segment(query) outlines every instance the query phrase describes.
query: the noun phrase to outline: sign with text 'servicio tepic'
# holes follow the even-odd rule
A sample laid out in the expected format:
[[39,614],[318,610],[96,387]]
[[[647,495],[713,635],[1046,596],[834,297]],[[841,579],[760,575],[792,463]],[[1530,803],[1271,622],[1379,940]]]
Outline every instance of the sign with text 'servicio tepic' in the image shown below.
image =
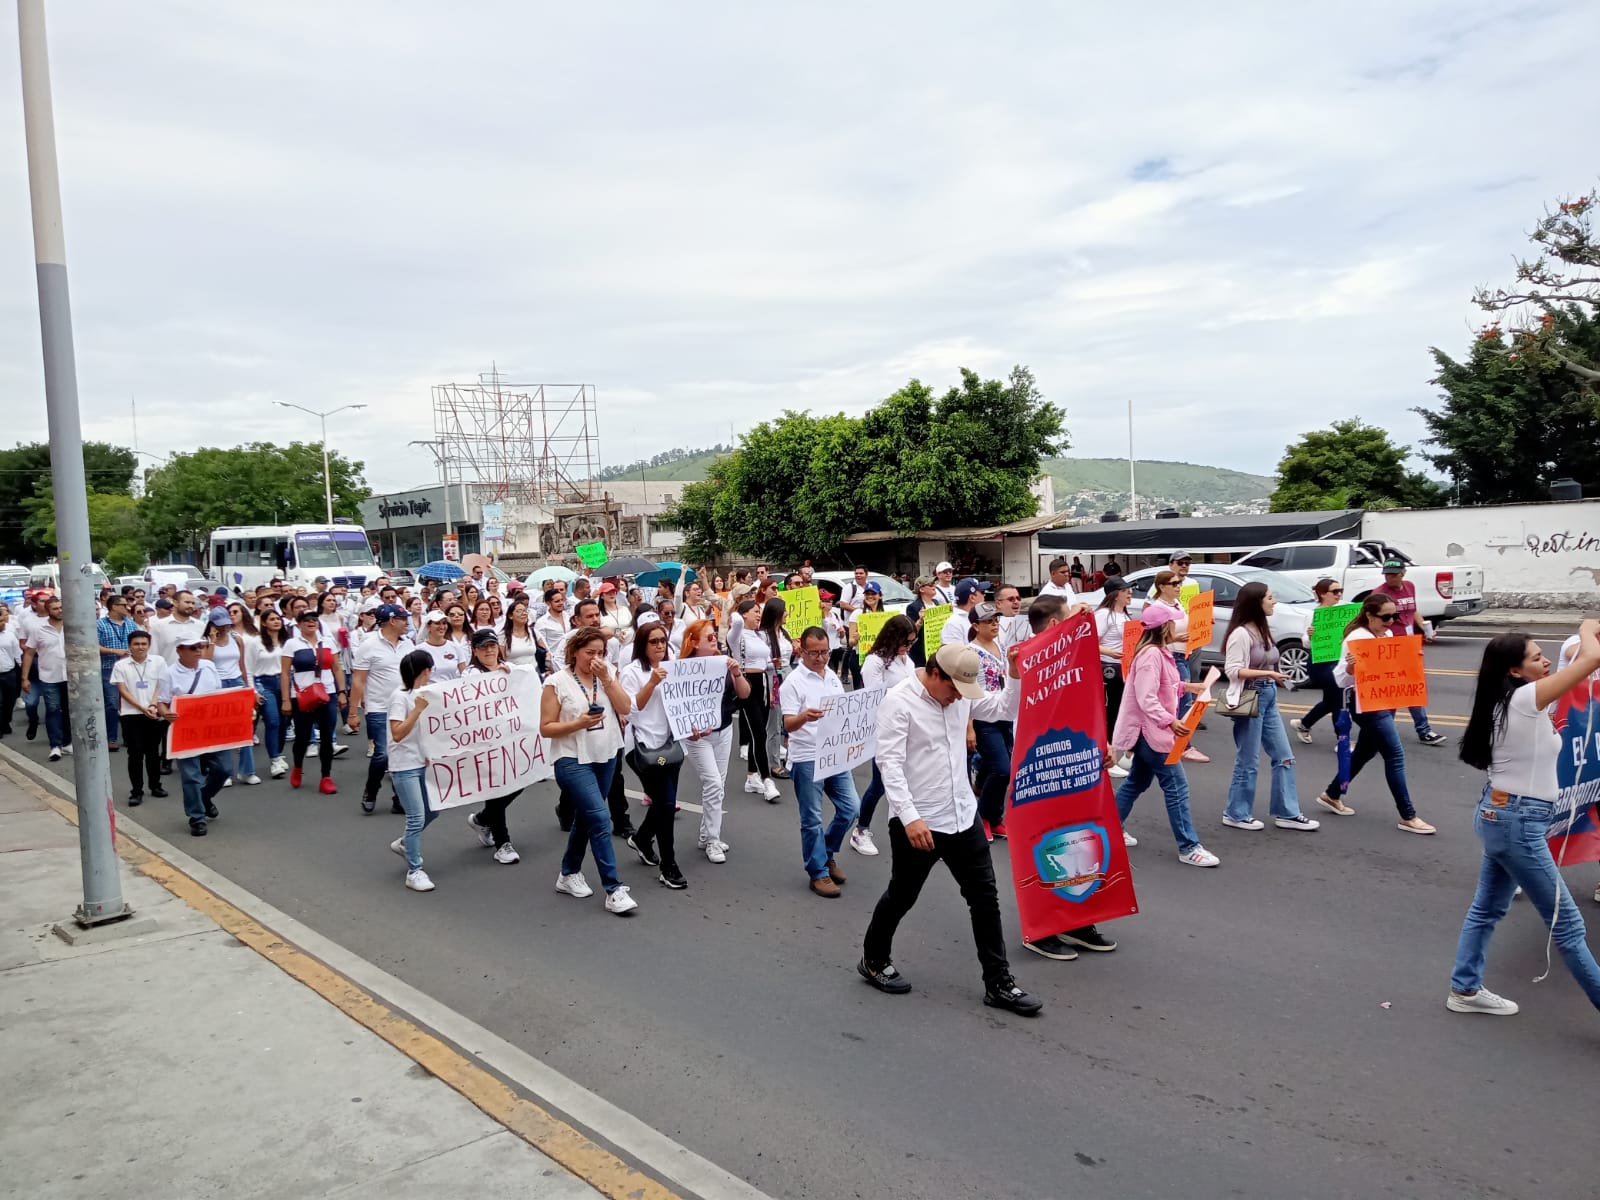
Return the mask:
[[554,775],[553,763],[549,761],[539,730],[542,687],[536,668],[517,666],[508,671],[471,671],[455,680],[428,684],[415,692],[428,703],[414,730],[427,763],[425,774],[428,806],[433,811],[503,796]]
[[256,695],[252,688],[232,688],[204,694],[175,693],[171,707],[176,715],[168,734],[168,758],[175,759],[194,757],[210,752],[244,747],[253,744]]
[[1348,646],[1356,661],[1354,672],[1357,712],[1364,713],[1427,705],[1427,690],[1421,635],[1353,640]]
[[661,695],[674,739],[687,741],[694,732],[715,731],[719,726],[728,670],[727,660],[719,655],[675,659],[666,664],[667,678],[656,686]]
[[816,752],[813,767],[813,779],[819,781],[866,764],[875,755],[877,712],[887,688],[875,687],[829,696],[822,704],[824,716],[815,723]]
[[1136,913],[1138,907],[1112,789],[1102,767],[1107,738],[1104,689],[1095,624],[1089,615],[1079,615],[1037,634],[1019,648],[1020,702],[1015,727],[1013,786],[1007,817],[1012,869],[1024,939],[1031,941],[1095,922]]

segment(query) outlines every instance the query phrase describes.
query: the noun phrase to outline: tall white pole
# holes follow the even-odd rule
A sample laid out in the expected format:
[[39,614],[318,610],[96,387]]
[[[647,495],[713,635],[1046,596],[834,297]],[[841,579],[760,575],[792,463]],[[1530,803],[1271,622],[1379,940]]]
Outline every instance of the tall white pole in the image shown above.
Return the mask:
[[25,133],[33,227],[62,607],[64,615],[74,782],[77,807],[83,899],[73,918],[84,927],[124,918],[133,912],[122,896],[114,840],[111,783],[103,717],[104,713],[81,429],[44,15],[43,0],[17,0]]
[[1133,419],[1133,403],[1130,395],[1127,402],[1128,420],[1128,449],[1130,484],[1130,520],[1138,520],[1135,469]]

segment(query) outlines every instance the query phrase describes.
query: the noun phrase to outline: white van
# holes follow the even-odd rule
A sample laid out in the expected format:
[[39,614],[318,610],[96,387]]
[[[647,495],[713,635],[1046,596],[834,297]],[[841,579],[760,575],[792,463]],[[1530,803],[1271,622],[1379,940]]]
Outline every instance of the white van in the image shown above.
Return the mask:
[[[60,568],[58,563],[50,562],[33,566],[30,570],[29,587],[37,589],[44,588],[59,592],[60,588]],[[98,564],[91,564],[90,576],[98,593],[99,589],[108,585],[108,578]]]

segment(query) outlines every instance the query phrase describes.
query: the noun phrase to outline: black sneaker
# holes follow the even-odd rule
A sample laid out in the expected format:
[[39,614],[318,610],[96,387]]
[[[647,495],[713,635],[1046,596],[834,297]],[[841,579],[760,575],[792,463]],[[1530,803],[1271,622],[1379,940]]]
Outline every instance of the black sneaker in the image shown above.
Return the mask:
[[644,866],[655,867],[660,866],[660,860],[652,847],[646,842],[641,841],[634,832],[626,836],[625,841],[628,846],[635,851]]
[[127,802],[129,807],[135,807],[140,806],[143,802],[143,796],[142,792],[134,792],[129,795]]
[[167,798],[170,794],[167,790],[159,786],[152,786],[150,790],[150,796],[157,798]]
[[1449,739],[1444,735],[1433,729],[1430,729],[1418,736],[1421,743],[1428,746],[1441,747],[1449,744]]
[[1037,1016],[1044,1004],[1016,986],[1015,981],[1008,976],[998,981],[995,985],[986,987],[983,1003],[987,1006],[1006,1009],[1022,1016]]
[[361,800],[361,808],[364,814],[372,814],[375,810],[375,806],[376,802],[375,795],[369,794],[363,796]]
[[911,986],[890,962],[878,968],[872,967],[863,956],[858,962],[857,971],[870,985],[888,994],[904,994],[912,990]]
[[25,734],[26,740],[31,741],[35,740],[37,736],[39,724],[37,718],[30,718],[27,723]]
[[220,815],[219,811],[212,801],[206,800],[204,804],[205,813],[207,818],[212,820],[217,819]]
[[397,795],[391,793],[391,814],[404,815],[405,810],[399,801]]
[[687,888],[688,884],[678,867],[674,865],[662,864],[659,877],[661,883],[672,890],[681,890]]
[[1052,935],[1024,943],[1025,948],[1044,957],[1060,961],[1072,961],[1078,957],[1077,951],[1060,937]]
[[[614,824],[612,832],[614,837],[619,837],[626,841],[634,838],[637,832],[635,827],[630,823],[618,826]],[[653,862],[649,865],[656,865]]]
[[207,832],[207,823],[204,819],[197,818],[189,820],[189,829],[192,836],[199,837],[206,836]]
[[1087,950],[1102,952],[1114,951],[1117,947],[1117,942],[1104,936],[1093,924],[1064,932],[1059,939]]

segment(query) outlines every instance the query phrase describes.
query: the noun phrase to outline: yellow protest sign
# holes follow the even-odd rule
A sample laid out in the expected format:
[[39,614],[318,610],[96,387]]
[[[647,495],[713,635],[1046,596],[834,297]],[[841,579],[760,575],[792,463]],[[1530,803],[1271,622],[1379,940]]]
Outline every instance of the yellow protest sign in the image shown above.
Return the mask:
[[926,656],[930,658],[936,653],[941,643],[941,635],[943,627],[950,619],[954,609],[951,603],[923,608],[921,616],[923,624],[923,645]]
[[785,629],[792,641],[798,643],[805,629],[821,624],[822,616],[819,590],[815,585],[787,590],[781,594],[786,606]]
[[885,611],[864,612],[857,615],[855,622],[859,630],[858,655],[863,660],[870,653],[879,633],[890,618],[895,614]]
[[1180,586],[1179,605],[1186,613],[1189,609],[1190,601],[1201,592],[1198,582],[1186,582]]

